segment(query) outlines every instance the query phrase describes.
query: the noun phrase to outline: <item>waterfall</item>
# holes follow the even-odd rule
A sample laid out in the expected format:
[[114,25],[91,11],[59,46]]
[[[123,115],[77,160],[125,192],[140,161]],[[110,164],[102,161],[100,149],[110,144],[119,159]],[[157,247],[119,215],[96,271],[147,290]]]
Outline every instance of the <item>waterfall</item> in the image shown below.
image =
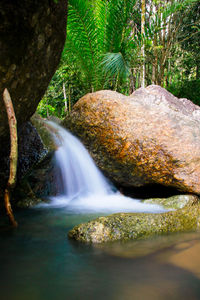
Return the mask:
[[63,193],[67,199],[72,199],[78,197],[79,195],[83,196],[96,194],[101,195],[105,195],[113,193],[111,187],[107,181],[98,168],[97,168],[88,152],[81,142],[74,136],[69,132],[60,126],[51,122],[49,122],[56,130],[57,137],[61,146],[59,147],[55,153],[55,159],[58,166],[62,175],[63,186],[64,188]]
[[51,197],[51,202],[46,206],[61,207],[65,207],[69,210],[77,212],[145,212],[156,212],[154,213],[165,211],[160,205],[145,204],[138,200],[123,196],[117,191],[112,186],[103,175],[99,169],[98,169],[90,155],[84,146],[78,139],[65,129],[58,125],[52,122],[47,122],[52,129],[52,133],[55,141],[59,148],[55,152],[55,160],[61,174],[63,189],[59,195],[55,197]]

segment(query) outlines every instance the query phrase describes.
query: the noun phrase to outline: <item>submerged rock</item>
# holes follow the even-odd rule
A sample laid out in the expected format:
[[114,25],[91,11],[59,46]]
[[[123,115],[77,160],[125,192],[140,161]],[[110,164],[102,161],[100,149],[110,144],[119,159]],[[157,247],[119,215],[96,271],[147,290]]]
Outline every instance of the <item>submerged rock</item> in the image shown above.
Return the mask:
[[186,205],[181,209],[164,213],[155,214],[137,213],[119,213],[104,217],[100,217],[87,223],[76,226],[68,233],[69,237],[82,242],[93,243],[100,243],[121,240],[131,240],[142,239],[157,234],[165,234],[169,233],[191,231],[199,229],[200,225],[200,203],[198,197],[194,196],[191,196]]
[[113,91],[101,91],[94,93],[88,94],[80,99],[74,106],[71,115],[66,119],[65,124],[73,133],[79,137],[89,150],[95,161],[102,171],[113,181],[119,185],[127,187],[137,187],[144,186],[148,184],[158,184],[173,187],[185,192],[200,194],[200,108],[187,99],[178,99],[161,87],[152,85],[144,89],[139,89],[132,95],[128,97]]

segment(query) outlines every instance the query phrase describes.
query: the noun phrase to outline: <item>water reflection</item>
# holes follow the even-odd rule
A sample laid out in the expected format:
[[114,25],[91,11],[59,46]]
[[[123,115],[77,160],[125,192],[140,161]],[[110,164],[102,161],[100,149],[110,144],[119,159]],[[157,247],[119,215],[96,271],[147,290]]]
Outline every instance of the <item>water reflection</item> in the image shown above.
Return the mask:
[[194,275],[200,279],[200,240],[190,240],[192,241],[183,242],[176,245],[171,250],[161,254],[158,256],[159,262],[160,263],[169,263],[184,269],[190,272]]

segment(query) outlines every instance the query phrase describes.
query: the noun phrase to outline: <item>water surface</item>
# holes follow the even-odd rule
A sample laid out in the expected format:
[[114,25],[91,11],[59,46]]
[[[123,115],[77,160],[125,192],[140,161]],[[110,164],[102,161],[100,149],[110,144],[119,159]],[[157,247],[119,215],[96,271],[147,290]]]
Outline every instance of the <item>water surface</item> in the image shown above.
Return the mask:
[[66,210],[51,208],[30,209],[17,212],[16,217],[20,227],[16,230],[5,229],[5,221],[1,216],[0,237],[0,300],[48,300],[55,299],[59,300],[74,299],[121,299],[148,299],[153,300],[172,299],[200,299],[200,236],[196,233],[179,234],[152,238],[146,241],[142,241],[123,243],[115,243],[93,246],[78,243],[67,238],[67,232],[75,225],[96,217],[92,215],[75,214]]

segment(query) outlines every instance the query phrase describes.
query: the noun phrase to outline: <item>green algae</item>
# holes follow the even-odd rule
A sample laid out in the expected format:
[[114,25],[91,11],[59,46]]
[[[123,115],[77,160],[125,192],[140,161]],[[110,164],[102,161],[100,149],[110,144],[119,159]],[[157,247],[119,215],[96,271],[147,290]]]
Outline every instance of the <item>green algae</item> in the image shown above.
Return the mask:
[[193,196],[193,201],[191,201],[183,208],[176,210],[157,214],[149,213],[151,214],[141,213],[119,213],[110,215],[105,217],[101,217],[87,223],[76,226],[68,233],[69,238],[72,238],[82,242],[91,243],[100,243],[121,240],[125,241],[141,239],[160,234],[165,234],[179,232],[184,232],[197,230],[200,226],[200,203],[197,197]]

